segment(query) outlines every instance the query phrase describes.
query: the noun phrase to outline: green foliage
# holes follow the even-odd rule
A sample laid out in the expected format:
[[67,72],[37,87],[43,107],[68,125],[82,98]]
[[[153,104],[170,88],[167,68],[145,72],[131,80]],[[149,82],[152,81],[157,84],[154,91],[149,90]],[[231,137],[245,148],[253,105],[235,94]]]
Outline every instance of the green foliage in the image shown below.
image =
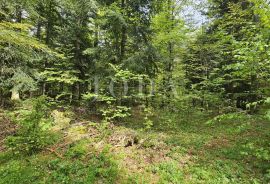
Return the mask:
[[130,112],[130,110],[131,109],[125,106],[119,106],[113,107],[115,106],[109,106],[108,108],[101,110],[102,114],[103,118],[104,116],[104,121],[107,122],[111,122],[118,119],[124,118],[130,116],[129,110]]
[[58,54],[49,49],[48,46],[40,42],[29,34],[31,30],[31,25],[23,23],[5,22],[0,22],[0,27],[1,31],[0,38],[0,56],[1,60],[0,67],[3,69],[0,73],[0,84],[1,90],[5,91],[9,91],[11,89],[12,92],[24,92],[33,91],[37,89],[37,83],[38,79],[37,70],[32,66],[41,60],[42,56],[53,57],[51,58],[60,57],[60,54]]
[[79,141],[79,142],[73,145],[71,145],[71,146],[68,150],[66,154],[68,157],[75,158],[81,158],[83,157],[87,154],[88,150],[88,144],[87,146],[88,142],[86,141]]
[[159,174],[160,178],[158,183],[163,184],[175,183],[179,183],[183,182],[183,174],[177,162],[166,162],[158,165],[152,169],[152,172],[157,173]]
[[146,130],[150,130],[151,129],[153,125],[153,121],[151,119],[154,114],[153,111],[154,110],[150,107],[145,107],[143,108],[144,110],[145,117],[144,118],[145,123],[144,121],[145,128]]
[[70,71],[72,70],[66,71],[54,71],[57,69],[48,69],[40,74],[42,75],[41,76],[46,79],[47,82],[50,83],[60,83],[70,85],[76,84],[74,83],[81,81],[76,76],[77,72],[75,71]]
[[[116,183],[116,178],[117,180],[119,170],[117,164],[112,157],[105,148],[101,153],[96,156],[94,156],[86,163],[78,160],[74,162],[65,161],[58,159],[51,161],[48,165],[49,169],[52,173],[49,178],[47,182],[60,183],[58,182],[65,183],[87,183],[91,184],[97,182],[108,183],[108,184],[112,183]],[[73,147],[71,152],[75,153]],[[75,149],[78,150],[78,147]]]
[[117,99],[116,99],[113,97],[108,96],[104,95],[92,94],[93,93],[88,93],[83,96],[84,100],[89,101],[93,101],[97,102],[102,103],[102,107],[100,107],[99,111],[103,117],[103,119],[105,123],[112,123],[113,121],[122,119],[131,115],[129,112],[130,110],[131,109],[125,106],[120,106],[116,104]]
[[247,119],[247,115],[243,113],[239,112],[241,113],[234,113],[224,114],[217,116],[211,120],[207,121],[206,124],[212,124],[220,122],[224,122],[224,121],[237,119],[240,120]]
[[52,174],[48,180],[48,182],[59,183],[59,182],[64,183],[83,183],[92,184],[98,181],[104,183],[115,183],[117,178],[118,172],[118,170],[117,165],[104,155],[104,153],[101,153],[101,155],[97,157],[92,159],[87,165],[80,161],[73,162],[63,161],[62,161],[58,159],[51,161],[48,166],[52,173]]
[[[0,24],[0,28],[2,31],[0,36],[0,40],[1,48],[8,43],[9,47],[6,47],[7,50],[11,48],[18,49],[19,52],[20,50],[22,55],[24,51],[27,55],[28,54],[32,52],[35,52],[35,50],[39,50],[44,51],[49,53],[53,53],[52,52],[46,45],[39,43],[36,39],[31,37],[28,33],[29,29],[30,29],[31,25],[27,24],[15,23],[5,22],[1,22]],[[20,30],[20,32],[17,31]]]
[[269,109],[265,115],[265,116],[270,122],[270,111]]
[[173,95],[175,95],[175,91],[179,88],[180,81],[183,85],[183,78],[181,78],[181,74],[185,72],[181,69],[182,63],[178,61],[182,58],[181,54],[184,49],[183,45],[185,45],[186,38],[188,30],[189,29],[185,26],[185,22],[179,17],[177,15],[181,10],[182,7],[177,1],[173,0],[171,1],[167,1],[161,2],[161,8],[160,12],[153,17],[151,26],[153,30],[152,40],[154,47],[158,50],[160,63],[159,61],[158,65],[161,70],[156,81],[158,89],[159,94],[161,98],[161,105],[165,106],[170,104],[173,99]]
[[257,158],[261,160],[268,161],[270,160],[270,154],[269,150],[267,150],[264,148],[256,148],[256,146],[252,143],[250,143],[244,146],[244,147],[246,150],[246,152],[242,152],[242,154],[247,156],[251,154],[251,156],[255,156]]
[[39,167],[32,166],[28,164],[22,160],[15,160],[9,162],[8,165],[1,165],[0,172],[1,179],[0,182],[2,184],[25,184],[37,182],[37,178],[42,177],[42,172],[40,172],[40,170],[36,169]]
[[98,182],[111,184],[116,183],[119,175],[119,169],[117,164],[111,155],[105,149],[102,152],[96,155],[92,154],[90,159],[87,159],[87,162],[80,160],[65,160],[57,158],[50,156],[38,155],[30,157],[23,158],[16,160],[9,160],[13,158],[9,158],[0,167],[1,184],[16,184],[39,183],[63,183],[68,184],[73,183],[80,184],[84,183],[88,184],[92,184]]
[[246,109],[246,105],[251,103],[256,102],[269,95],[267,91],[268,87],[263,84],[265,80],[269,81],[269,58],[268,47],[269,33],[268,37],[265,35],[263,21],[259,20],[258,16],[255,12],[259,11],[258,6],[262,5],[266,9],[270,7],[258,1],[253,3],[238,1],[227,1],[223,3],[220,1],[210,1],[211,8],[209,14],[213,19],[212,23],[206,26],[204,31],[200,34],[195,42],[195,45],[191,45],[186,61],[187,77],[190,80],[189,85],[196,85],[196,89],[203,93],[220,93],[219,97],[227,101],[227,103],[238,108]]
[[12,90],[24,92],[29,91],[35,91],[37,88],[37,83],[33,78],[22,71],[23,70],[18,69],[17,70],[14,74],[12,78],[7,82],[10,82],[12,84],[13,88],[12,87],[11,92]]
[[33,108],[30,113],[21,114],[22,118],[17,122],[19,129],[15,135],[7,138],[6,143],[7,147],[15,154],[33,154],[37,152],[42,150],[46,146],[55,142],[54,137],[56,136],[46,127],[49,127],[48,124],[51,124],[50,120],[46,120],[47,112],[48,109],[45,97],[41,97],[34,100],[33,103]]
[[[122,150],[118,147],[112,151],[147,151],[142,159],[143,163],[138,170],[155,161],[155,155],[163,160],[153,168],[151,175],[158,176],[161,183],[262,183],[270,177],[269,165],[268,122],[270,118],[269,106],[270,50],[270,7],[267,0],[210,0],[206,2],[207,19],[204,23],[193,27],[189,26],[185,13],[197,7],[189,7],[198,2],[169,0],[1,0],[0,7],[0,106],[6,106],[14,101],[13,121],[19,126],[17,132],[6,139],[6,146],[15,154],[13,159],[1,161],[0,172],[1,183],[120,183],[118,166],[107,150],[100,153],[89,153],[89,147],[98,139],[97,147],[103,146],[115,126],[122,125],[139,129],[143,140]],[[72,138],[79,139],[78,132],[82,131],[89,136],[89,142],[80,140],[58,151],[65,152],[57,159],[53,156],[41,163],[31,157],[40,151],[47,156],[46,146],[55,143],[56,136],[51,131],[63,131],[80,122],[80,127],[75,126]],[[130,183],[146,183],[150,180],[147,174],[139,173],[130,178]],[[51,119],[47,102],[41,95],[47,95],[57,109],[53,111]],[[62,111],[68,108],[80,111],[69,117]],[[102,123],[88,126],[83,123],[94,120]],[[18,155],[28,157],[28,161],[16,160]],[[31,99],[38,96],[36,100],[19,101],[22,99]],[[127,158],[131,165],[135,158]],[[18,103],[24,106],[16,111]],[[0,110],[0,120],[10,121],[2,117]],[[161,136],[160,131],[166,136]]]
[[270,178],[269,179],[270,163],[270,154],[269,147],[270,147],[269,143],[265,143],[265,145],[263,146],[256,145],[255,143],[251,142],[249,143],[248,143],[243,146],[243,151],[242,149],[241,154],[247,157],[257,158],[255,159],[257,159],[259,163],[261,163],[258,167],[262,168],[264,172],[264,176],[268,181]]

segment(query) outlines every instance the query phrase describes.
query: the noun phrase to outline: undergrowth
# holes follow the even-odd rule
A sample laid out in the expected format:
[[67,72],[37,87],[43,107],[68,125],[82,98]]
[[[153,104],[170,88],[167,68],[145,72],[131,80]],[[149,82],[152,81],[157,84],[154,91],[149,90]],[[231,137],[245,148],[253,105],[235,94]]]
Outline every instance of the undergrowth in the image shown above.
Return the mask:
[[[45,130],[53,130],[53,120],[50,116],[48,107],[41,106],[39,101],[32,103],[32,114],[25,111],[24,116],[14,112],[7,113],[19,116],[20,130],[14,135],[6,139],[8,149],[0,154],[0,184],[56,183],[75,184],[87,184],[102,183],[106,184],[121,183],[125,184],[134,183],[142,184],[153,183],[164,184],[177,183],[190,184],[204,183],[215,184],[233,183],[267,184],[270,180],[270,147],[269,143],[270,137],[270,125],[268,117],[265,113],[254,115],[239,113],[218,116],[214,116],[195,111],[189,116],[192,120],[186,120],[184,115],[165,111],[157,112],[148,117],[153,123],[150,127],[145,128],[145,116],[139,113],[126,118],[121,122],[117,122],[111,127],[106,126],[102,123],[93,122],[89,120],[76,120],[80,122],[91,122],[84,124],[80,123],[76,126],[69,124],[70,120],[65,123],[66,128],[56,134],[68,134],[68,130],[80,129],[77,133],[93,135],[76,140],[62,148],[57,148],[57,144],[63,144],[66,140],[58,136],[58,140],[54,141],[52,134],[43,135]],[[130,137],[139,139],[131,144],[126,144]],[[123,141],[123,146],[116,141]],[[63,113],[61,119],[67,118]],[[48,147],[56,147],[53,149],[45,149]],[[79,118],[73,115],[69,118]]]

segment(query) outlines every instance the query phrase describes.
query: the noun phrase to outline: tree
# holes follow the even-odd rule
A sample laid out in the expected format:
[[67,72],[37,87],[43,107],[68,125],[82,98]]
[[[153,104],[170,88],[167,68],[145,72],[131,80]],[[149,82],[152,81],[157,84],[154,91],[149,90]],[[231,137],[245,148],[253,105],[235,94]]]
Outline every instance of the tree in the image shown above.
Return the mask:
[[168,0],[162,3],[162,9],[153,19],[152,24],[152,28],[154,32],[152,40],[153,40],[153,44],[160,54],[160,60],[162,61],[160,64],[160,68],[162,72],[161,77],[161,86],[163,98],[167,98],[167,101],[165,101],[163,101],[163,106],[170,101],[168,101],[172,96],[173,88],[172,89],[173,83],[173,74],[177,64],[179,65],[179,56],[181,53],[181,51],[184,47],[184,40],[186,36],[187,29],[183,20],[177,16],[179,12],[182,7],[178,6],[176,1]]
[[6,91],[10,89],[12,93],[11,97],[14,101],[20,99],[19,92],[35,90],[35,86],[36,84],[33,78],[37,77],[37,73],[32,67],[38,62],[40,58],[40,54],[55,55],[47,46],[39,42],[29,34],[30,28],[31,26],[27,24],[19,23],[1,22],[0,25],[1,32],[0,37],[0,48],[1,52],[0,56],[1,60],[1,82],[2,92],[7,93]]
[[[186,59],[187,65],[187,76],[191,82],[192,85],[200,86],[200,89],[206,89],[211,92],[219,92],[223,98],[233,101],[236,101],[235,106],[239,108],[245,108],[248,103],[255,102],[263,98],[264,95],[258,91],[261,82],[268,73],[266,45],[262,38],[262,28],[261,21],[257,20],[257,16],[254,10],[256,6],[249,1],[213,1],[210,13],[210,17],[215,18],[213,22],[202,35],[203,39],[203,48],[207,48],[202,52],[194,52]],[[195,80],[194,76],[198,76],[199,80]],[[189,66],[195,66],[197,65],[196,69]],[[196,71],[199,67],[200,72]],[[206,60],[207,64],[202,61]],[[258,73],[262,73],[259,77]],[[195,73],[200,75],[195,75]]]

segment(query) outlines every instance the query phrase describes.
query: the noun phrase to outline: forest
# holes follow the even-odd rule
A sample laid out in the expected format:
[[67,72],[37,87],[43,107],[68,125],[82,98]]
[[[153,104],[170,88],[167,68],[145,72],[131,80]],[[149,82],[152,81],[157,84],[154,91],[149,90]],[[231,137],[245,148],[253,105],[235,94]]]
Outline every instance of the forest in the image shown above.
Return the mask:
[[0,0],[0,184],[178,184],[270,184],[270,0]]

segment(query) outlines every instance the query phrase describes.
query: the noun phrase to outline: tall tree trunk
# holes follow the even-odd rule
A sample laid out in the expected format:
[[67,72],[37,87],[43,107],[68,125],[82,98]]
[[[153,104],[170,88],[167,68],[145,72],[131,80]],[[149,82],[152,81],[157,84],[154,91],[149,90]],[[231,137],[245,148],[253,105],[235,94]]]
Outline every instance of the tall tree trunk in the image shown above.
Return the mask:
[[[169,99],[171,98],[171,94],[173,90],[171,84],[173,76],[174,58],[174,46],[171,40],[170,40],[167,45],[168,59],[168,61],[165,65],[165,75],[163,80],[164,88],[164,94],[165,94],[167,99]],[[172,29],[174,29],[174,10],[172,2],[172,0],[168,0],[168,15],[167,19],[172,22],[171,30],[167,30],[169,35]],[[166,100],[166,103],[164,100],[163,104],[164,106],[167,102],[168,104],[170,100]]]
[[53,6],[51,1],[50,0],[47,14],[48,17],[47,18],[46,32],[46,36],[45,43],[48,45],[50,45],[51,41],[51,35],[53,26],[53,22],[52,18],[53,19],[51,14],[52,12],[52,6]]
[[[120,61],[122,61],[124,59],[125,55],[125,51],[127,36],[127,30],[126,25],[123,25],[122,28],[121,33],[121,37],[120,52]],[[125,0],[122,0],[121,4],[122,14],[124,16],[125,16],[124,12],[125,10],[126,4]]]
[[16,18],[18,23],[22,23],[22,9],[21,5],[17,5],[16,10]]
[[95,36],[94,43],[93,45],[95,48],[98,47],[99,41],[99,26],[96,22],[95,27],[95,34],[94,32]]
[[[85,77],[84,69],[82,63],[82,46],[81,42],[82,42],[81,34],[83,34],[82,30],[78,30],[76,37],[75,43],[74,60],[76,67],[80,72],[78,77],[79,77],[80,80],[84,81]],[[73,85],[75,85],[74,88],[75,89],[74,93],[74,97],[76,97],[79,101],[81,98],[82,91],[83,85],[79,82],[78,82]],[[83,24],[84,26],[84,19],[79,19],[77,25],[79,29]]]
[[0,87],[0,107],[3,107],[4,105],[4,96],[3,91]]
[[[46,36],[45,41],[46,45],[51,46],[51,37],[53,26],[53,21],[52,12],[53,4],[51,0],[49,2],[48,12],[46,12],[47,14],[47,19],[46,32]],[[49,87],[46,82],[45,80],[42,85],[42,94],[45,95],[47,94],[47,91],[49,91]],[[44,69],[45,71],[48,66],[48,63],[47,58],[45,58],[44,63]]]
[[37,31],[36,35],[37,39],[41,40],[41,27],[42,25],[40,20],[38,20],[37,27]]
[[[22,23],[22,9],[21,5],[17,5],[16,8],[16,22],[18,23]],[[12,101],[16,101],[20,100],[20,97],[19,90],[15,89],[12,89],[11,94],[11,99]],[[21,30],[22,29],[17,30],[20,32]]]

